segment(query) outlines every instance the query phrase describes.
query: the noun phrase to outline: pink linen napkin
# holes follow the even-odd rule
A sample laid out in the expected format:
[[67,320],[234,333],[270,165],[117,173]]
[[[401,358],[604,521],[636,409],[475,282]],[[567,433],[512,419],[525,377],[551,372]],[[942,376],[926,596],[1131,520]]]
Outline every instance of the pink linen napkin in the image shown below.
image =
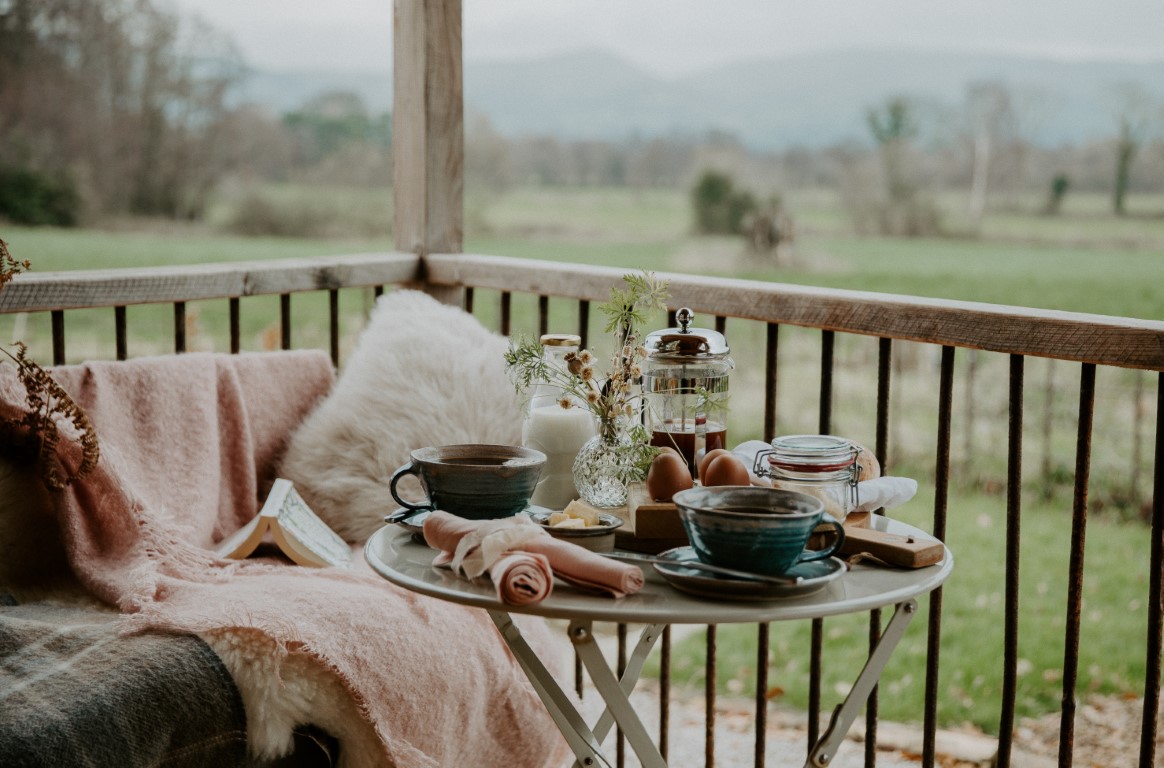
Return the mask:
[[497,591],[498,600],[513,605],[524,605],[539,602],[552,593],[553,573],[547,558],[542,555],[519,552],[504,555],[490,566],[489,573]]
[[[605,593],[617,599],[639,591],[643,585],[643,574],[638,566],[605,558],[575,544],[553,538],[536,528],[537,534],[516,545],[521,552],[544,556],[548,562],[553,574],[572,584]],[[434,511],[426,519],[423,526],[424,537],[429,546],[442,552],[435,562],[442,563],[452,560],[450,553],[454,552],[464,537],[484,526],[505,525],[504,521],[472,521],[441,511]]]

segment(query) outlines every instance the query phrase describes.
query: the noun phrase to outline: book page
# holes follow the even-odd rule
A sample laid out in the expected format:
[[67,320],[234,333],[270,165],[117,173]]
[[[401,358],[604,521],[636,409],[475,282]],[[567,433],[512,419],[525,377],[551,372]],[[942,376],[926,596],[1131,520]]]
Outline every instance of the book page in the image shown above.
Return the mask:
[[261,515],[256,515],[251,521],[222,541],[216,550],[216,554],[220,557],[231,559],[243,559],[249,556],[261,542],[268,527],[268,521]]
[[289,488],[278,510],[276,518],[279,529],[292,539],[325,563],[333,566],[346,567],[350,564],[351,550],[348,544],[314,513],[293,488]]

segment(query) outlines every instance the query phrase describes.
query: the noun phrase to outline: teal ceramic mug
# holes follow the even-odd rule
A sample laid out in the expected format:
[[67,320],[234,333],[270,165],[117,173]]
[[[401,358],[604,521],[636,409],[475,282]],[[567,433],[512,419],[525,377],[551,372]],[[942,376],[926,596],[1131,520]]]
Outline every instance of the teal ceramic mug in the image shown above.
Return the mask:
[[[469,519],[480,520],[507,517],[523,511],[527,506],[547,456],[539,451],[518,446],[479,444],[463,444],[420,448],[410,453],[410,462],[398,468],[392,475],[389,489],[394,500],[406,510],[417,512],[438,509]],[[422,504],[401,497],[396,486],[408,474],[418,478],[427,496]]]
[[[768,487],[738,486],[694,487],[680,492],[673,497],[691,545],[698,559],[709,564],[769,575],[782,575],[799,563],[828,558],[839,549],[845,539],[842,523],[825,514],[821,499],[803,493]],[[835,528],[836,536],[823,550],[806,550],[808,539],[821,522]]]

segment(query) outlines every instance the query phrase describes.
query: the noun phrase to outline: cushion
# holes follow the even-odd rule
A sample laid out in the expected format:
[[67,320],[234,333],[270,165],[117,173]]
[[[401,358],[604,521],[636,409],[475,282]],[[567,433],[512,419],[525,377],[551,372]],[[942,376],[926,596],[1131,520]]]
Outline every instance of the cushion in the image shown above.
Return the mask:
[[387,486],[395,469],[409,462],[409,451],[426,446],[466,443],[519,444],[521,431],[521,402],[506,372],[504,358],[508,340],[484,328],[472,315],[417,291],[397,290],[381,296],[331,392],[293,434],[279,473],[292,481],[308,504],[348,541],[363,541],[383,525],[383,517],[396,508]]

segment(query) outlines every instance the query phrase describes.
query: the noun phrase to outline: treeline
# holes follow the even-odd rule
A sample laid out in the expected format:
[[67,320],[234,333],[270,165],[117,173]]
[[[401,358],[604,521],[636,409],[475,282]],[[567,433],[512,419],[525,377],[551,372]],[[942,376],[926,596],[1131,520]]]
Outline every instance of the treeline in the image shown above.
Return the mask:
[[195,19],[186,19],[149,0],[5,0],[0,3],[0,216],[20,223],[70,225],[82,219],[126,215],[195,219],[203,217],[216,189],[228,178],[285,180],[301,173],[313,180],[324,179],[383,184],[390,176],[388,116],[371,116],[349,95],[326,95],[283,117],[255,107],[234,105],[231,96],[246,74],[242,59],[229,39]]
[[[69,225],[82,220],[125,215],[201,219],[217,193],[230,188],[236,209],[245,206],[249,221],[238,222],[239,231],[293,234],[312,218],[307,210],[284,211],[254,190],[265,181],[386,188],[391,184],[391,121],[388,113],[372,114],[356,94],[325,92],[288,114],[276,115],[233,98],[246,76],[246,66],[228,38],[195,20],[182,19],[154,0],[0,0],[0,218],[23,223]],[[1021,99],[997,82],[968,85],[965,103],[942,109],[906,98],[853,108],[864,111],[868,128],[865,140],[827,148],[756,152],[725,132],[689,137],[636,137],[621,141],[581,141],[500,135],[483,115],[468,115],[465,130],[466,189],[491,194],[511,186],[604,186],[678,189],[694,193],[710,171],[731,181],[736,208],[750,195],[749,210],[773,210],[780,194],[809,187],[838,190],[858,230],[921,235],[941,227],[932,192],[965,189],[971,228],[989,205],[1021,199],[1052,215],[1072,191],[1110,192],[1114,212],[1123,213],[1129,194],[1164,191],[1164,109],[1132,85],[1113,91],[1112,136],[1086,144],[1053,148],[1041,146]]]
[[[23,198],[29,208],[16,216],[67,223],[86,210],[101,214],[128,213],[190,218],[199,217],[211,188],[231,162],[229,111],[225,105],[226,91],[241,73],[241,62],[227,41],[202,24],[179,25],[175,17],[143,0],[9,0],[0,6],[0,171],[9,188],[6,198]],[[44,210],[36,210],[36,200],[44,200]]]
[[821,149],[793,148],[778,152],[753,152],[730,134],[712,133],[696,138],[633,139],[621,142],[564,141],[548,137],[507,138],[499,134],[483,116],[471,117],[466,128],[466,188],[495,190],[522,185],[668,187],[694,191],[709,170],[730,178],[738,189],[761,201],[801,189],[830,189],[838,191],[859,230],[908,235],[930,233],[940,228],[940,212],[934,208],[934,192],[964,191],[971,228],[977,226],[987,206],[1024,206],[1033,212],[1055,215],[1071,191],[1110,194],[1112,211],[1124,214],[1128,195],[1164,192],[1164,107],[1128,90],[1124,111],[1113,115],[1113,136],[1077,145],[1043,147],[1010,108],[1006,88],[997,84],[975,84],[964,112],[936,111],[930,106],[899,97],[865,108],[867,139]]

